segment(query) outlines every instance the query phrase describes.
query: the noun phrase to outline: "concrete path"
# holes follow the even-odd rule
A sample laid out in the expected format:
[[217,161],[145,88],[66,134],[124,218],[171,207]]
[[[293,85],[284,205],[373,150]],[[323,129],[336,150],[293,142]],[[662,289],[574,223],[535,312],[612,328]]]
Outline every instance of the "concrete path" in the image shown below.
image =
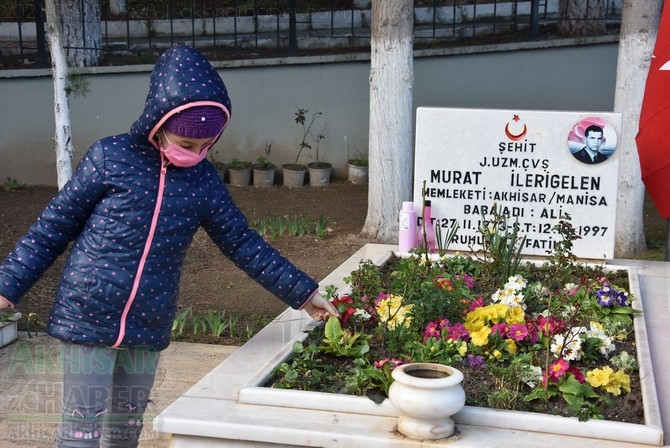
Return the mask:
[[[29,338],[26,332],[20,332],[17,341],[0,350],[0,448],[52,448],[61,407],[61,375],[58,368],[58,342],[43,333]],[[174,342],[162,353],[152,395],[154,403],[148,409],[140,448],[161,448],[169,446],[169,435],[153,431],[152,419],[239,347]]]

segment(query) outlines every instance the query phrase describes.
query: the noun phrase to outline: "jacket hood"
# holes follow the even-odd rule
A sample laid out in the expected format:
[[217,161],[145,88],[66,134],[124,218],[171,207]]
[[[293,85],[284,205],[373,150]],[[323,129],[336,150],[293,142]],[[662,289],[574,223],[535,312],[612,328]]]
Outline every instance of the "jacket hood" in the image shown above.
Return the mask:
[[162,54],[155,65],[150,78],[150,89],[146,98],[143,113],[137,121],[131,126],[131,134],[142,141],[150,142],[157,147],[155,143],[150,140],[163,123],[173,114],[187,108],[199,105],[212,105],[220,107],[226,116],[226,125],[229,121],[231,114],[231,104],[227,89],[222,79],[206,58],[191,46],[176,46],[169,49]]

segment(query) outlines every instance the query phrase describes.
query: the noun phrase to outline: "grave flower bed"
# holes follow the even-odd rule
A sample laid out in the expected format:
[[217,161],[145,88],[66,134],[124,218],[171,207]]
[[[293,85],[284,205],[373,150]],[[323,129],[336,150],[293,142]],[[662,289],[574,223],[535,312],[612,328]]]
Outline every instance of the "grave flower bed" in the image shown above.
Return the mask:
[[393,255],[381,266],[365,260],[346,280],[351,290],[342,294],[332,287],[326,290],[341,313],[341,319],[331,318],[323,327],[317,327],[305,340],[293,343],[293,356],[277,366],[267,386],[365,396],[379,403],[385,399],[392,380],[391,370],[404,362],[432,362],[450,365],[462,371],[465,377],[466,405],[576,417],[580,420],[600,419],[643,424],[644,419],[633,322],[635,297],[628,293],[628,271],[612,270],[604,265],[588,265],[577,262],[570,252],[575,235],[567,218],[553,229],[562,238],[544,260],[523,262],[519,252],[524,238],[510,227],[489,221],[481,229],[486,245],[479,253],[450,255],[428,254],[420,249],[409,257]]

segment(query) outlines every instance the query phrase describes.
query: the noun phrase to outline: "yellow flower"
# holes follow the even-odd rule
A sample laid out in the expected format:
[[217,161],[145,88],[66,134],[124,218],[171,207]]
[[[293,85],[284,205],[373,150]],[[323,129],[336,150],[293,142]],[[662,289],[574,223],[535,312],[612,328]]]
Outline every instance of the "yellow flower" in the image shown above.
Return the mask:
[[504,319],[507,315],[511,307],[503,303],[498,303],[493,305],[492,306],[493,310],[491,320],[497,323]]
[[499,359],[502,357],[502,354],[498,349],[494,350],[493,355],[494,358]]
[[626,392],[630,392],[630,378],[624,371],[620,370],[610,376],[610,382],[605,386],[605,390],[610,393],[616,396],[621,395],[621,388]]
[[525,313],[521,306],[510,307],[506,321],[506,322],[510,324],[525,323]]
[[608,385],[610,381],[610,376],[613,372],[612,368],[608,366],[601,369],[595,369],[587,372],[587,376],[586,380],[588,384],[595,388]]
[[464,341],[462,341],[460,347],[458,348],[458,352],[460,356],[464,357],[467,353],[467,343]]
[[509,354],[513,355],[517,353],[518,349],[518,347],[515,340],[511,339],[508,339],[504,342],[506,342],[506,350]]
[[408,327],[411,321],[411,317],[407,315],[413,306],[414,305],[408,305],[402,306],[403,301],[403,297],[396,294],[382,300],[376,305],[376,310],[381,322],[386,323],[388,329],[393,330],[399,325],[404,325]]
[[488,342],[488,337],[491,333],[491,329],[485,326],[480,329],[470,334],[471,338],[471,342],[476,346],[485,346]]

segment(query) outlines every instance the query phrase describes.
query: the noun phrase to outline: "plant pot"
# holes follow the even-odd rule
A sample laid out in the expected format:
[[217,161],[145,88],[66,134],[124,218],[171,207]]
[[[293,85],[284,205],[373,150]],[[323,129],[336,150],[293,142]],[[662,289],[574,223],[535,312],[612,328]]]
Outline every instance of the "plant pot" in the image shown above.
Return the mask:
[[416,439],[441,439],[451,436],[454,432],[454,423],[451,416],[462,410],[465,404],[465,393],[461,383],[464,378],[462,373],[453,367],[434,363],[411,363],[396,367],[392,373],[394,381],[390,387],[388,395],[392,405],[401,413],[398,422],[398,431],[408,437]]
[[368,182],[369,165],[363,165],[355,164],[350,161],[348,167],[348,181],[354,184],[366,185]]
[[16,312],[7,320],[0,323],[0,348],[4,347],[12,342],[17,339],[17,321],[22,317],[22,313]]
[[274,186],[275,171],[276,171],[274,167],[266,169],[262,169],[258,167],[253,167],[253,185],[258,188],[268,188]]
[[283,182],[284,186],[291,188],[299,188],[304,186],[304,182],[305,178],[306,168],[304,165],[296,164],[286,164],[282,166],[283,170]]
[[332,164],[324,162],[312,162],[307,165],[309,172],[309,180],[310,186],[320,187],[330,185],[330,180],[332,168]]
[[228,169],[229,177],[229,185],[239,187],[245,187],[250,185],[251,179],[251,168],[236,169],[230,168]]

